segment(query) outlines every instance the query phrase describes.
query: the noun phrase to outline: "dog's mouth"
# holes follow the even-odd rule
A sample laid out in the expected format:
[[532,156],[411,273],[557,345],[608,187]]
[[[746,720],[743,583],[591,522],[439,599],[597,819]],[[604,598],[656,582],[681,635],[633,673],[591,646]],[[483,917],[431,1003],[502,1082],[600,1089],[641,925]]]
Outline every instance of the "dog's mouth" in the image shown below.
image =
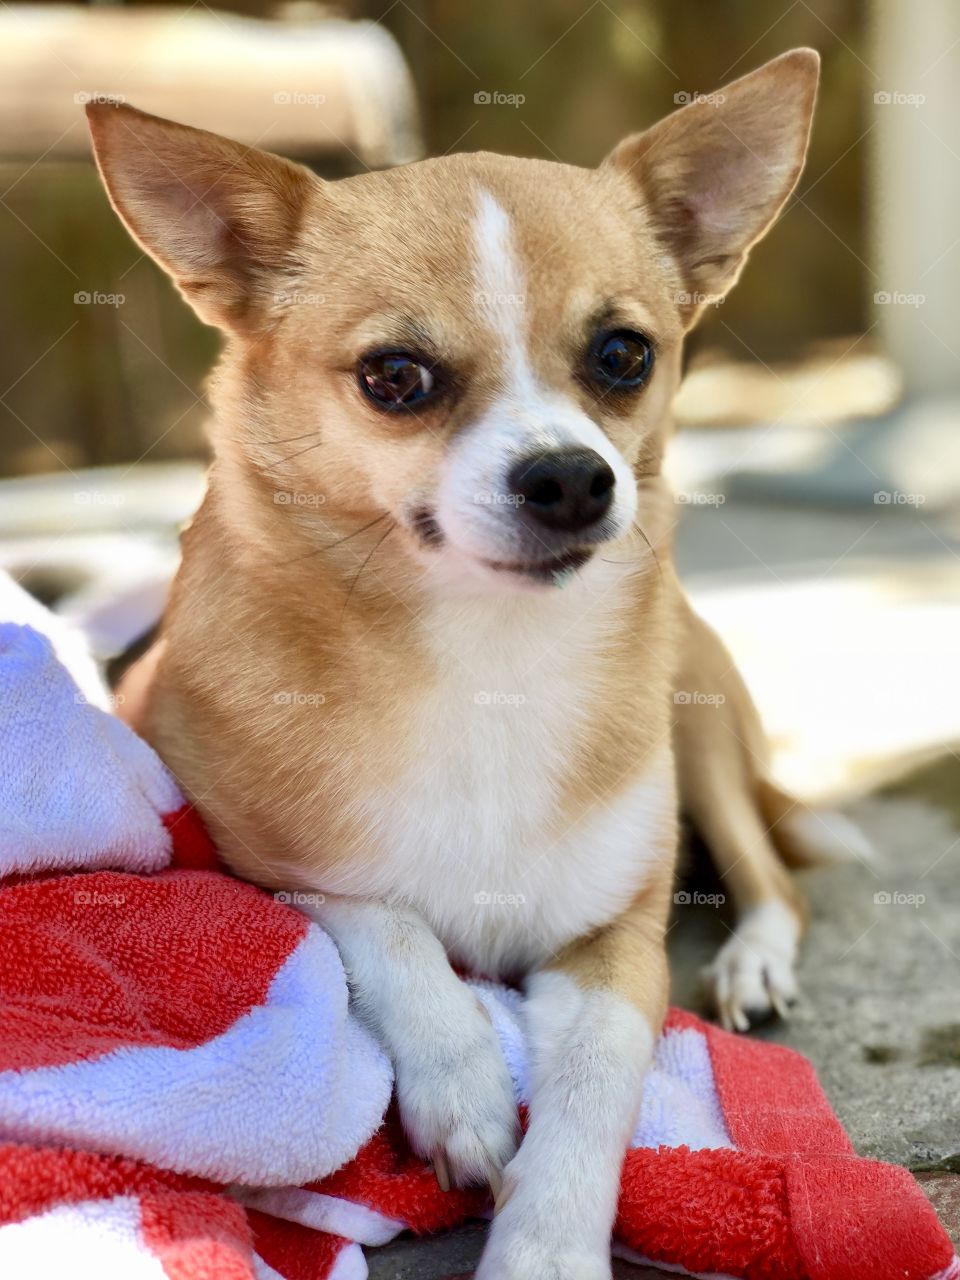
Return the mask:
[[559,584],[587,563],[594,553],[594,548],[579,548],[545,560],[512,562],[484,560],[487,567],[499,572],[522,577],[534,582],[546,584]]
[[[589,546],[569,550],[561,554],[540,559],[504,560],[476,557],[487,570],[540,585],[562,585],[573,574],[588,563],[597,547]],[[409,517],[409,527],[420,547],[425,550],[437,550],[446,545],[447,540],[434,511],[427,507],[422,507],[413,511]]]

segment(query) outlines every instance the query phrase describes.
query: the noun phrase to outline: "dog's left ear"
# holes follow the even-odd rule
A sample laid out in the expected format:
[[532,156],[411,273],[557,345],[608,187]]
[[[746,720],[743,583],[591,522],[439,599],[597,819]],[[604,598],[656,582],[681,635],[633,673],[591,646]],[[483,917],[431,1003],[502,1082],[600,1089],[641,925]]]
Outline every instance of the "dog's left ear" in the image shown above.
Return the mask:
[[764,235],[796,184],[805,157],[817,87],[820,57],[813,49],[796,49],[775,59],[715,94],[701,95],[643,133],[630,136],[617,146],[603,164],[625,174],[636,184],[656,234],[676,263],[684,283],[678,303],[687,322],[692,323],[705,301],[721,296],[735,283],[752,245]]
[[291,162],[198,129],[158,118],[124,104],[89,103],[87,111],[97,164],[115,210],[139,245],[168,272],[202,320],[230,331],[249,328],[268,305],[271,285],[290,264],[296,232],[310,194],[321,185],[306,170]]

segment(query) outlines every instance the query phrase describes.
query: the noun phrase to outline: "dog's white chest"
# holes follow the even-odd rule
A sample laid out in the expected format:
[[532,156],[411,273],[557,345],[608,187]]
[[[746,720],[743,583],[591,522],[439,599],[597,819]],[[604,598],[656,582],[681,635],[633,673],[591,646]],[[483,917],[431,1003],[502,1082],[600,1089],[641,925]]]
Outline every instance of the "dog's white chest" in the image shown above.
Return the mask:
[[546,634],[541,627],[508,625],[471,631],[469,618],[447,618],[436,634],[441,676],[418,708],[409,733],[410,766],[400,783],[369,798],[367,816],[378,853],[374,892],[409,902],[422,911],[455,960],[486,974],[526,969],[548,958],[569,941],[623,911],[645,878],[666,811],[674,802],[669,751],[611,802],[597,801],[575,825],[566,829],[559,819],[562,781],[570,779],[578,725],[590,709],[589,673],[599,625],[582,617],[566,635]]

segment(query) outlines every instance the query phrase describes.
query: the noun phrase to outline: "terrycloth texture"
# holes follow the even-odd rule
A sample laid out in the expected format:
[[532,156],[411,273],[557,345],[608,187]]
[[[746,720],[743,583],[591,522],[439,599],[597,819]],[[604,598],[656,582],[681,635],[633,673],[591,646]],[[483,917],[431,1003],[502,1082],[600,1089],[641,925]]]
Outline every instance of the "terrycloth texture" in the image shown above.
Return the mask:
[[161,817],[182,807],[184,798],[154,752],[114,716],[90,703],[57,659],[50,640],[30,627],[0,621],[0,872],[83,869],[118,866],[139,872],[155,871],[170,862],[171,843]]
[[[53,1276],[80,1280],[364,1280],[363,1244],[383,1244],[401,1230],[436,1232],[488,1210],[484,1191],[442,1193],[431,1171],[410,1154],[389,1102],[388,1062],[348,1011],[344,975],[330,939],[291,908],[215,870],[215,855],[198,821],[152,752],[126,728],[87,702],[35,630],[6,626],[0,629],[0,970],[0,1276],[7,1280]],[[758,1280],[958,1280],[960,1265],[932,1210],[906,1171],[856,1158],[805,1060],[782,1048],[731,1036],[674,1010],[660,1039],[625,1171],[616,1235],[618,1251],[681,1271]],[[472,984],[498,1029],[520,1104],[528,1101],[523,1009],[515,992],[480,981]]]

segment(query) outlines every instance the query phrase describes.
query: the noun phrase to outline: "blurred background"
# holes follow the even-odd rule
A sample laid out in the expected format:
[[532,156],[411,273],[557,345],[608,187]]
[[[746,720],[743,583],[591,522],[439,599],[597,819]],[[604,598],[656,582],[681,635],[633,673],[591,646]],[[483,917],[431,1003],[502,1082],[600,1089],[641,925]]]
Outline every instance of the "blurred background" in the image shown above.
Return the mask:
[[744,0],[547,0],[525,7],[503,0],[473,6],[449,0],[362,0],[331,7],[301,0],[276,4],[3,4],[0,19],[0,563],[92,632],[99,656],[109,661],[154,620],[176,560],[176,531],[202,493],[206,378],[219,338],[199,323],[114,218],[90,162],[82,103],[105,95],[294,156],[330,177],[460,149],[488,149],[594,165],[619,138],[797,44],[815,45],[823,57],[823,81],[809,161],[795,197],[729,299],[711,309],[690,344],[689,374],[676,406],[680,429],[670,464],[677,491],[679,565],[699,605],[729,640],[762,705],[784,780],[809,792],[864,785],[951,748],[960,737],[955,655],[960,651],[960,222],[960,9],[953,0],[773,0],[761,8]]

